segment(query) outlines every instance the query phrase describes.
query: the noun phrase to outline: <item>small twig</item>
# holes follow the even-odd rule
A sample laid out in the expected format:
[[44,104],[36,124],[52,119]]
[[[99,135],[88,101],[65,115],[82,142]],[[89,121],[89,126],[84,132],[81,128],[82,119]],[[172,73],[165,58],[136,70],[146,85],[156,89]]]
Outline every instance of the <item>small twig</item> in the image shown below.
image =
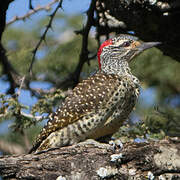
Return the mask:
[[83,29],[79,29],[81,30],[76,30],[73,32],[77,34],[75,35],[79,35],[79,34],[83,35]]
[[37,51],[41,44],[44,39],[45,42],[46,35],[48,31],[51,27],[52,26],[52,22],[56,14],[56,13],[60,7],[61,8],[62,8],[62,4],[63,0],[60,0],[57,6],[54,11],[50,16],[50,19],[48,25],[47,25],[45,30],[40,39],[35,48],[32,52],[33,52],[33,55],[31,63],[28,71],[30,74],[31,76],[32,74],[32,69],[35,59],[35,58]]
[[29,9],[34,9],[32,5],[32,0],[29,0]]
[[34,119],[38,122],[42,120],[43,118],[44,120],[44,116],[35,116],[31,114],[23,113],[25,112],[21,111],[21,115],[23,115],[25,117],[29,118]]
[[21,80],[21,82],[19,88],[17,92],[17,96],[19,96],[21,92],[21,90],[23,86],[25,79],[26,76],[23,76]]
[[88,61],[92,60],[92,59],[96,58],[97,54],[96,52],[95,54],[90,57],[88,57]]
[[38,12],[39,11],[45,10],[48,11],[51,9],[52,5],[56,3],[58,0],[53,0],[53,1],[46,5],[42,6],[38,6],[35,8],[30,8],[31,10],[26,14],[22,16],[14,16],[10,21],[6,23],[6,27],[11,24],[19,20],[23,20],[23,21],[28,18],[32,15]]
[[[21,111],[21,115],[27,118],[35,119],[38,123],[39,122],[46,117],[42,116],[35,116],[31,114],[23,113],[25,112]],[[0,114],[0,118],[4,117],[6,115],[4,114]],[[8,114],[10,112],[7,111],[6,113]]]

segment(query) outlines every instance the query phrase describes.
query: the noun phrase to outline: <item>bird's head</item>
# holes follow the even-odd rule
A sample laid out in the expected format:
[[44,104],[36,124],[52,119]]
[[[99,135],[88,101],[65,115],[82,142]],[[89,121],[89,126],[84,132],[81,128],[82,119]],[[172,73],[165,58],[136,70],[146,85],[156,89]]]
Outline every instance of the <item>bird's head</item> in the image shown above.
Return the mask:
[[134,57],[139,54],[145,50],[157,45],[161,43],[159,42],[143,42],[139,41],[137,37],[129,35],[121,34],[121,35],[105,41],[106,42],[103,42],[98,51],[97,57],[98,56],[99,69],[106,72],[115,70],[116,71],[121,71],[122,67],[127,65],[128,67],[128,64],[133,58]]

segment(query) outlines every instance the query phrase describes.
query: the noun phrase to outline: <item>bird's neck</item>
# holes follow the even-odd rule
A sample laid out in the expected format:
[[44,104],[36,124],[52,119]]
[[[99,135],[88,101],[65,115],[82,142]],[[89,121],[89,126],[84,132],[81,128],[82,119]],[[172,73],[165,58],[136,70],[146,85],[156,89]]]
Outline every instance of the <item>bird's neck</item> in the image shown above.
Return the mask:
[[[125,61],[117,59],[114,59],[110,61],[103,61],[103,63],[101,65],[101,71],[107,74],[115,74],[121,76],[127,75],[130,76],[132,75],[131,70],[129,66],[127,61]],[[107,62],[109,63],[106,63]]]
[[114,58],[112,59],[107,61],[103,61],[101,65],[101,72],[105,73],[106,74],[113,74],[117,75],[121,77],[123,76],[127,76],[131,78],[134,83],[139,86],[140,86],[140,83],[137,77],[134,76],[131,72],[131,70],[127,61],[122,60]]

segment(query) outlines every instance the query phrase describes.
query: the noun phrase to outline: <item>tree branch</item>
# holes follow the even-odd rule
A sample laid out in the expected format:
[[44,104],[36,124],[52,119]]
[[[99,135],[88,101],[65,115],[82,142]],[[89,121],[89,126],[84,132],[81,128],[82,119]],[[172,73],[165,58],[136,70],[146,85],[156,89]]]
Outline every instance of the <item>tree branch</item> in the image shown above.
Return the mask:
[[55,16],[57,11],[58,11],[59,8],[62,8],[62,4],[63,0],[60,0],[57,6],[54,11],[50,16],[50,19],[48,25],[47,25],[45,30],[36,46],[32,52],[33,52],[33,56],[31,62],[28,72],[32,75],[32,70],[35,59],[35,58],[37,51],[41,44],[44,39],[45,42],[46,35],[48,31],[52,26],[52,22]]
[[91,27],[95,24],[94,19],[94,14],[96,2],[96,0],[92,0],[89,8],[87,12],[87,21],[85,26],[82,30],[78,31],[74,31],[78,34],[78,33],[82,35],[82,41],[81,50],[79,58],[79,61],[76,67],[74,72],[71,74],[64,80],[57,85],[60,87],[67,88],[71,82],[71,86],[75,87],[74,86],[79,82],[79,77],[84,64],[84,63],[89,61],[93,57],[89,58],[88,55],[89,55],[88,44],[88,37]]
[[13,67],[9,61],[6,55],[6,51],[3,46],[1,42],[3,33],[5,28],[6,16],[6,12],[10,3],[14,1],[12,0],[9,0],[5,1],[0,1],[0,9],[1,13],[0,18],[0,61],[2,65],[3,69],[3,73],[6,74],[8,79],[10,83],[10,87],[7,93],[14,94],[16,85],[17,85],[18,80],[19,76],[18,74]]
[[[43,118],[44,120],[44,116],[35,116],[31,114],[28,114],[22,111],[20,112],[21,116],[25,116],[23,117],[30,119],[34,119],[38,122],[42,121]],[[0,118],[5,117],[7,113],[8,114],[9,113],[7,109],[6,114],[0,114]]]
[[59,177],[66,179],[74,179],[75,177],[79,180],[90,179],[116,179],[123,180],[131,178],[144,180],[147,179],[153,179],[152,177],[161,179],[167,175],[171,177],[170,179],[179,177],[180,169],[179,163],[180,157],[178,149],[180,142],[177,138],[176,140],[164,140],[156,142],[142,143],[126,143],[121,151],[118,149],[114,150],[110,145],[97,143],[96,141],[90,140],[71,146],[61,148],[53,149],[35,154],[22,155],[18,156],[6,156],[0,157],[0,174],[5,178],[28,179],[56,179]]
[[0,18],[0,40],[1,42],[3,32],[4,32],[5,27],[6,23],[6,12],[10,3],[14,1],[15,0],[7,0],[5,1],[0,1],[0,9],[1,13]]
[[37,6],[36,8],[32,8],[31,0],[30,3],[30,11],[24,15],[22,16],[17,16],[13,17],[10,21],[6,23],[6,27],[11,24],[17,21],[21,20],[26,21],[24,20],[30,17],[30,16],[38,12],[39,11],[45,10],[48,11],[51,9],[52,5],[58,2],[58,0],[53,0],[53,1],[46,5],[42,6]]
[[29,9],[34,9],[32,5],[32,0],[29,0]]
[[7,78],[10,83],[10,87],[7,93],[12,94],[16,93],[15,92],[15,89],[17,86],[19,82],[20,76],[13,67],[9,61],[6,55],[6,52],[4,48],[1,43],[0,41],[0,59],[3,69],[3,73],[7,75]]

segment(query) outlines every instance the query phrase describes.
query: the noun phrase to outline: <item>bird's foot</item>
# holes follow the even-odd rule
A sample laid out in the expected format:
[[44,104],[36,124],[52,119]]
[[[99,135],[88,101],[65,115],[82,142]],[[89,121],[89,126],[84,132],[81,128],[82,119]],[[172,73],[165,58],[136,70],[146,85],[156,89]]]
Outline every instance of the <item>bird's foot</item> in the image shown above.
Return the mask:
[[120,139],[113,139],[109,141],[109,145],[111,145],[112,146],[114,150],[122,150],[123,149],[123,145]]
[[114,150],[122,150],[123,146],[123,145],[120,139],[115,139],[114,137],[110,136],[104,136],[106,137],[102,137],[98,139],[98,142],[103,143],[109,144],[113,149]]

